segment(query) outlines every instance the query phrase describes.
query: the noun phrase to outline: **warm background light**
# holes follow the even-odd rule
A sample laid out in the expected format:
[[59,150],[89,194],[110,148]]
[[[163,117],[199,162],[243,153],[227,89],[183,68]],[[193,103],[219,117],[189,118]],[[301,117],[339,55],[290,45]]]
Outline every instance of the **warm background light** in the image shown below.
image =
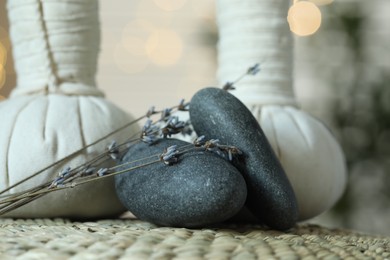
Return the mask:
[[176,32],[168,29],[160,29],[153,32],[148,39],[146,46],[146,52],[149,58],[154,64],[162,66],[168,66],[177,63],[181,56],[183,47],[182,41]]
[[[3,87],[5,82],[6,75],[5,77],[6,74],[5,71],[3,67],[4,66],[0,64],[0,91]],[[4,100],[5,98],[4,96],[0,95],[0,101]]]
[[[1,65],[0,72],[0,101],[6,98],[16,83],[16,77],[13,64],[12,53],[9,36],[8,29],[8,23],[6,5],[5,1],[0,1],[0,67]],[[1,117],[0,119],[0,125],[1,123]]]
[[[6,77],[5,65],[7,57],[7,53],[6,49],[2,43],[0,41],[0,90],[4,85]],[[1,100],[2,100],[1,96],[0,99]]]
[[146,20],[141,19],[137,19],[128,23],[127,23],[125,27],[122,32],[121,43],[126,50],[130,53],[137,56],[146,56],[145,44],[148,39],[155,29],[156,31],[156,26],[150,22]]
[[133,74],[141,72],[146,68],[149,62],[146,52],[146,43],[151,33],[155,30],[155,26],[151,22],[141,19],[137,19],[127,23],[123,29],[119,43],[115,44],[114,51],[114,59],[115,63],[119,69],[128,74]]
[[189,100],[198,89],[207,86],[216,85],[215,42],[215,38],[210,38],[215,34],[214,11],[215,2],[207,0],[190,1],[176,0],[116,0],[114,5],[111,1],[100,1],[102,36],[102,41],[97,78],[98,85],[105,93],[107,98],[134,115],[139,116],[144,114],[149,107],[153,105],[160,109],[178,103],[181,98]]
[[295,3],[290,7],[287,18],[291,31],[300,36],[305,36],[313,34],[318,30],[321,24],[321,13],[318,7],[314,3],[305,1],[301,1]]

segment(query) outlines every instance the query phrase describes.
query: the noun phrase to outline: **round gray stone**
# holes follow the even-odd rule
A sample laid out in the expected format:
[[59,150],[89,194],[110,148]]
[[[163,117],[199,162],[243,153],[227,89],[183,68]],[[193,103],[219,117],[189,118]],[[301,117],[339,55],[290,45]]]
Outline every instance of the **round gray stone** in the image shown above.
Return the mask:
[[208,138],[213,138],[218,139],[224,144],[236,146],[245,154],[238,159],[233,160],[233,163],[243,175],[247,183],[248,195],[246,205],[251,212],[263,223],[272,228],[282,230],[290,228],[296,223],[298,216],[298,208],[294,192],[284,171],[257,121],[243,103],[231,94],[224,90],[216,88],[206,88],[197,92],[193,97],[190,104],[190,118],[195,131],[199,135],[204,135]]
[[[187,227],[198,227],[216,223],[226,220],[235,215],[244,205],[247,193],[245,181],[236,168],[223,158],[209,152],[201,151],[190,151],[177,156],[178,162],[168,166],[162,161],[121,174],[115,176],[115,184],[118,197],[125,207],[140,219],[164,226]],[[121,163],[130,162],[154,155],[149,161],[155,160],[168,146],[177,145],[178,149],[189,143],[173,139],[163,139],[151,146],[141,142],[131,146],[123,158]],[[132,164],[121,168],[122,169],[137,164]]]

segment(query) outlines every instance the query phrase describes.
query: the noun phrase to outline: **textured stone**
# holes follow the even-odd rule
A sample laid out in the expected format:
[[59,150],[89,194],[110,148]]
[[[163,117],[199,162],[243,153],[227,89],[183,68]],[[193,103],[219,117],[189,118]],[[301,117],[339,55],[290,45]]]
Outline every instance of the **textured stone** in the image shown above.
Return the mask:
[[245,154],[239,159],[233,160],[233,163],[243,175],[247,183],[248,195],[246,204],[249,210],[263,223],[272,228],[282,230],[290,228],[296,223],[298,215],[298,209],[296,199],[292,188],[280,163],[274,153],[257,121],[252,115],[250,111],[235,97],[226,91],[215,88],[206,88],[199,91],[193,96],[190,106],[190,118],[193,125],[194,129],[198,135],[205,135],[207,139],[214,138],[219,139],[221,143],[238,147]]
[[[223,221],[235,215],[244,205],[247,193],[245,181],[237,169],[224,159],[212,153],[203,151],[190,151],[177,156],[178,162],[167,166],[163,162],[159,162],[133,170],[127,173],[120,174],[115,176],[116,190],[119,198],[126,208],[139,218],[160,225],[182,227],[199,227]],[[169,146],[176,145],[178,149],[189,143],[173,139],[162,139],[157,144],[150,146],[144,143],[138,143],[132,146],[123,158],[122,163],[132,161],[154,155],[156,157],[149,160],[158,160],[158,156]]]

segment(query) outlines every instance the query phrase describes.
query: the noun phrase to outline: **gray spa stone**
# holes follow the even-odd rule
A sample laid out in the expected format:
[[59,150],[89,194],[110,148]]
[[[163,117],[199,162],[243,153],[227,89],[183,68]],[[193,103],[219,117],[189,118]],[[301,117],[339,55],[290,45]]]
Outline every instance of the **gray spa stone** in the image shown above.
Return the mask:
[[[169,165],[159,162],[126,173],[115,175],[115,184],[118,197],[125,207],[140,219],[164,226],[185,227],[198,227],[216,223],[226,220],[235,215],[244,205],[247,193],[245,181],[237,169],[224,159],[210,152],[200,151],[190,151],[177,156],[179,162]],[[122,163],[132,161],[153,155],[160,154],[169,146],[177,145],[178,149],[189,143],[173,139],[163,139],[151,146],[141,142],[133,145],[122,159]],[[157,156],[150,160],[157,160]]]
[[221,143],[235,146],[241,150],[244,154],[240,159],[233,160],[233,163],[243,175],[247,184],[248,193],[246,205],[251,212],[264,224],[275,229],[284,230],[292,227],[296,223],[298,216],[298,208],[294,192],[284,171],[257,121],[243,103],[231,94],[224,90],[215,88],[206,88],[197,92],[193,97],[190,104],[190,118],[195,131],[199,135],[205,135],[207,139],[212,138],[219,139]]

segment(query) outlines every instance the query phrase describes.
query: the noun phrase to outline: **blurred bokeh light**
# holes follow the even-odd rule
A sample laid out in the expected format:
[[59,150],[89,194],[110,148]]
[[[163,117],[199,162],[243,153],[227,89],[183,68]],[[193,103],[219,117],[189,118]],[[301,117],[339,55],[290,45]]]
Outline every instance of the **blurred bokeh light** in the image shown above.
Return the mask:
[[138,56],[146,56],[145,48],[146,42],[154,30],[156,30],[156,26],[149,21],[142,19],[137,19],[128,23],[127,23],[122,32],[121,43],[126,50],[133,55]]
[[0,65],[0,90],[3,87],[5,82],[6,76],[5,70],[3,65],[1,63]]
[[153,32],[149,37],[145,47],[146,48],[146,52],[150,60],[157,65],[163,66],[167,66],[172,65],[177,63],[181,56],[183,47],[182,41],[178,34],[172,30],[168,29],[158,29]]
[[290,28],[290,30],[299,36],[306,36],[314,34],[320,27],[321,23],[321,13],[318,7],[314,3],[305,1],[301,1],[293,4],[289,9],[287,18]]
[[6,10],[5,5],[5,1],[0,1],[0,100],[2,100],[9,95],[10,92],[15,85],[16,78],[13,66],[12,52],[11,49],[9,36],[8,31],[8,23]]
[[[5,67],[7,56],[7,51],[1,41],[0,44],[0,91],[3,87],[6,79],[6,74]],[[0,94],[0,100],[4,99],[3,98]]]
[[98,85],[106,94],[107,98],[113,100],[124,109],[136,116],[143,114],[152,105],[161,108],[175,104],[182,98],[189,100],[193,94],[199,89],[206,86],[215,85],[216,80],[215,43],[210,44],[205,32],[215,27],[214,14],[215,1],[203,0],[195,1],[173,0],[138,0],[134,1],[118,0],[115,5],[106,1],[100,1],[102,36],[102,42],[97,79]]

